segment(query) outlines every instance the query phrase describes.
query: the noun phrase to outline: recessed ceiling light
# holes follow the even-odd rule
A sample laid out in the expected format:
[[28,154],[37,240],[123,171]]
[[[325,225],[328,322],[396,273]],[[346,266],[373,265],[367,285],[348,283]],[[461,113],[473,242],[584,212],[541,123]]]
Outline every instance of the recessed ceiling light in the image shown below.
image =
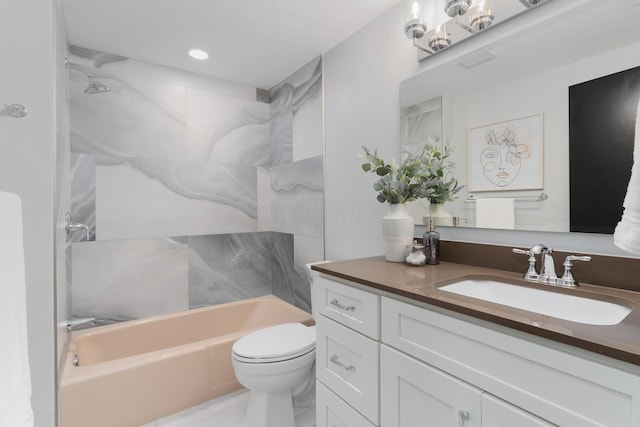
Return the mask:
[[202,50],[198,49],[190,49],[188,52],[191,57],[195,59],[202,60],[204,60],[208,58],[208,53]]

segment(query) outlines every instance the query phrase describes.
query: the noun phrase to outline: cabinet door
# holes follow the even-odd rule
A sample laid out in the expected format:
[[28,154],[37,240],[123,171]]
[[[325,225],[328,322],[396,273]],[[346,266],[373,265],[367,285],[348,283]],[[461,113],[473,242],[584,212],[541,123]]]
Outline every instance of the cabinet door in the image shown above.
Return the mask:
[[485,393],[482,397],[482,427],[511,427],[515,426],[522,427],[552,427],[557,425],[546,422],[542,419],[537,417],[493,396]]
[[380,352],[381,368],[381,425],[385,427],[414,427],[418,426],[457,427],[480,427],[482,420],[481,399],[482,391],[447,374],[381,344]]

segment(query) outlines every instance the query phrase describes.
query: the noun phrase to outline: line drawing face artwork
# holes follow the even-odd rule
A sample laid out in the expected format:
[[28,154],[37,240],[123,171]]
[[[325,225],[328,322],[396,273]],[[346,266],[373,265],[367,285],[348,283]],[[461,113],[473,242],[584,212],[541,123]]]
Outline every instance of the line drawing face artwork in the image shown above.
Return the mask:
[[484,175],[489,181],[498,187],[507,187],[515,180],[521,170],[522,160],[530,158],[529,147],[527,144],[518,144],[516,140],[516,134],[509,127],[501,134],[497,136],[493,128],[485,137],[488,147],[481,151],[480,159]]
[[469,133],[469,191],[492,191],[534,189],[542,187],[542,114],[493,124],[471,129]]

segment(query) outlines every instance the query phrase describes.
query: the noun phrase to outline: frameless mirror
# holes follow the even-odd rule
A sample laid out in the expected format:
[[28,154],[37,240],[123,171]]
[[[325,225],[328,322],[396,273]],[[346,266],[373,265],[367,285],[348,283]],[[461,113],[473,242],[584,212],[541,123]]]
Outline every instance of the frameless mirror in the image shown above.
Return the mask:
[[[640,34],[635,26],[640,18],[640,8],[634,0],[603,2],[595,0],[547,1],[544,6],[520,15],[483,34],[479,34],[422,62],[418,73],[400,84],[402,136],[403,149],[414,149],[436,139],[439,143],[450,141],[454,147],[455,176],[465,187],[458,195],[458,200],[445,203],[447,213],[460,220],[453,226],[570,232],[569,136],[569,87],[640,65]],[[490,162],[489,155],[508,163],[512,170],[504,173],[519,174],[517,180],[490,183],[485,168],[500,167],[498,161]],[[427,201],[420,201],[411,208],[417,224],[423,224],[423,218],[429,215]],[[495,217],[496,223],[481,224],[486,212]]]

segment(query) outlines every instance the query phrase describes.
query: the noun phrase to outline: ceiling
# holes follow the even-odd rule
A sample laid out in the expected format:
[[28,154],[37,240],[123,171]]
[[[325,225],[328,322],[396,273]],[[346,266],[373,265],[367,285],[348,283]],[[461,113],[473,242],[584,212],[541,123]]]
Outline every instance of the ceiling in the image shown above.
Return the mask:
[[[106,52],[157,64],[190,71],[254,87],[269,89],[319,55],[329,50],[395,5],[401,0],[132,0],[61,0],[64,18],[70,45]],[[196,61],[186,54],[190,48],[204,49],[210,55],[207,61]],[[398,31],[402,31],[402,23],[398,22]]]

